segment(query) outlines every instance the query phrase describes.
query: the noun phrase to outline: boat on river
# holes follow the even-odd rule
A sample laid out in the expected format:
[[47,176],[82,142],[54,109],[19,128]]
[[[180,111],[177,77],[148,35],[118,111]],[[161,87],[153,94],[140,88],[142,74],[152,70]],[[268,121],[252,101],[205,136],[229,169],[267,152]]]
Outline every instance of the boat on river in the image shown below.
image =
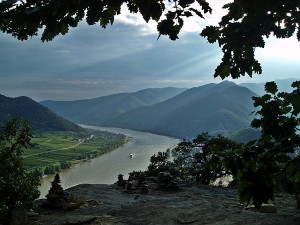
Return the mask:
[[136,155],[133,153],[131,155],[130,153],[130,158],[132,158]]

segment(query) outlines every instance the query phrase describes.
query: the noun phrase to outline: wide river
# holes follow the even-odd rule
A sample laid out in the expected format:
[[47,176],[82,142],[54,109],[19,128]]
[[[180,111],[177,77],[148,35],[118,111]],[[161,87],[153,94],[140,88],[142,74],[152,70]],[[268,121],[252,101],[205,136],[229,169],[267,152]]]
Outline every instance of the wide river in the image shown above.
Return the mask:
[[[118,174],[123,174],[125,179],[128,178],[128,173],[134,171],[146,170],[150,162],[150,157],[160,151],[164,151],[180,142],[180,140],[173,138],[149,133],[134,131],[126,129],[102,127],[80,125],[83,127],[92,129],[124,134],[132,138],[130,142],[119,148],[111,152],[90,160],[89,161],[76,164],[69,169],[60,172],[61,184],[64,189],[83,183],[96,184],[111,184],[117,181]],[[54,177],[50,175],[43,178],[42,183],[39,189],[41,192],[40,198],[44,198],[49,190]],[[129,158],[132,153],[136,154],[133,158]]]

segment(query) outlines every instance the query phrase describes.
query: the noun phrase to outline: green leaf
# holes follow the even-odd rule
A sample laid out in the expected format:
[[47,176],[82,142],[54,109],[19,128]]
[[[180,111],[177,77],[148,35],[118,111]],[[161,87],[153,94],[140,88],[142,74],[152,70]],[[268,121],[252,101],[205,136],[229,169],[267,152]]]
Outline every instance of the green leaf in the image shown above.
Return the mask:
[[[204,17],[202,13],[198,10],[193,8],[189,8],[189,10],[193,12],[198,16],[199,16],[199,17],[204,19]],[[192,13],[191,14],[192,16]]]
[[224,78],[229,76],[231,71],[231,65],[229,64],[224,64],[226,65],[222,65],[221,73],[220,74],[221,78]]
[[204,37],[207,37],[208,42],[211,43],[215,43],[218,39],[220,35],[218,28],[214,26],[208,26],[204,29],[203,30],[200,35]]
[[265,91],[272,94],[276,94],[276,92],[278,92],[277,84],[273,81],[271,82],[267,82],[265,85]]
[[197,1],[200,5],[201,6],[203,11],[205,12],[203,13],[209,13],[207,12],[212,13],[212,8],[208,5],[210,4],[205,1],[207,0],[197,0]]
[[62,35],[64,35],[69,32],[67,31],[69,30],[67,24],[63,23],[60,25],[60,31]]
[[292,83],[291,87],[299,89],[300,87],[300,81],[296,81]]
[[185,11],[184,14],[186,17],[189,17],[193,16],[191,12],[189,11]]
[[179,33],[181,28],[183,24],[183,20],[181,18],[179,21],[179,25],[175,25],[172,19],[170,17],[166,19],[159,22],[157,26],[157,31],[158,29],[160,35],[168,35],[171,40],[175,40],[178,39],[178,33]]
[[295,182],[293,183],[297,183],[300,182],[300,168],[297,162],[298,161],[294,161],[294,163],[292,164],[290,164],[289,168],[287,170],[289,174],[289,177],[290,181]]
[[258,74],[261,74],[262,73],[262,69],[260,63],[259,62],[255,60],[253,63],[253,71]]
[[194,3],[195,0],[179,0],[178,3],[180,6],[184,8],[188,6],[193,3]]
[[298,115],[300,112],[300,95],[296,96],[293,96],[292,101],[291,99],[291,103],[293,107],[293,113],[294,115]]
[[[281,112],[283,114],[287,114],[291,112],[292,108],[293,107],[288,106],[286,107],[282,107]],[[299,106],[300,106],[300,105],[299,104]]]
[[260,127],[262,123],[261,120],[257,119],[253,119],[252,123],[251,121],[251,126],[254,128],[259,128]]
[[156,21],[160,21],[159,20],[163,12],[163,10],[162,6],[158,3],[155,3],[151,4],[151,18]]

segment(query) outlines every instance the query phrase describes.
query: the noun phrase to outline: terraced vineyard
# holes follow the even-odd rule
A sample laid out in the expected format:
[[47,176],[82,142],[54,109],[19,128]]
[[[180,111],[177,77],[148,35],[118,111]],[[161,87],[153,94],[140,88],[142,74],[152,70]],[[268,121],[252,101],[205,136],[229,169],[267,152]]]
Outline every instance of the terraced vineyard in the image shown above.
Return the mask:
[[47,168],[51,171],[54,172],[82,160],[87,160],[102,155],[119,147],[125,143],[127,139],[125,135],[119,134],[114,134],[103,131],[88,130],[85,132],[48,132],[36,133],[32,139],[33,147],[24,151],[23,158],[23,162],[25,169],[34,170],[38,170],[44,173]]

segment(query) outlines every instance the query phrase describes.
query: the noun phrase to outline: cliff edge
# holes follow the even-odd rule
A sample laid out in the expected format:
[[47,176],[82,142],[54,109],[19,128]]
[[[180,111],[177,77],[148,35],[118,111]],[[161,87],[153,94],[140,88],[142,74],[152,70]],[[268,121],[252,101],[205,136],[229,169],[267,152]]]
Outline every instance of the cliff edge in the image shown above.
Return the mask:
[[81,224],[96,225],[122,225],[126,224],[135,225],[153,225],[198,224],[225,225],[238,225],[242,224],[247,225],[277,225],[281,224],[300,225],[300,211],[296,209],[294,197],[287,194],[278,194],[273,203],[274,207],[266,206],[264,213],[251,209],[246,209],[245,205],[239,203],[235,189],[227,188],[206,186],[198,183],[179,182],[179,191],[164,191],[158,190],[149,186],[149,192],[146,194],[141,194],[137,192],[125,193],[122,188],[115,184],[111,185],[95,184],[82,184],[71,188],[67,190],[71,195],[77,196],[84,200],[82,205],[76,209],[56,211],[43,209],[41,206],[43,200],[37,201],[36,207],[32,216],[36,224],[51,225],[76,225]]

